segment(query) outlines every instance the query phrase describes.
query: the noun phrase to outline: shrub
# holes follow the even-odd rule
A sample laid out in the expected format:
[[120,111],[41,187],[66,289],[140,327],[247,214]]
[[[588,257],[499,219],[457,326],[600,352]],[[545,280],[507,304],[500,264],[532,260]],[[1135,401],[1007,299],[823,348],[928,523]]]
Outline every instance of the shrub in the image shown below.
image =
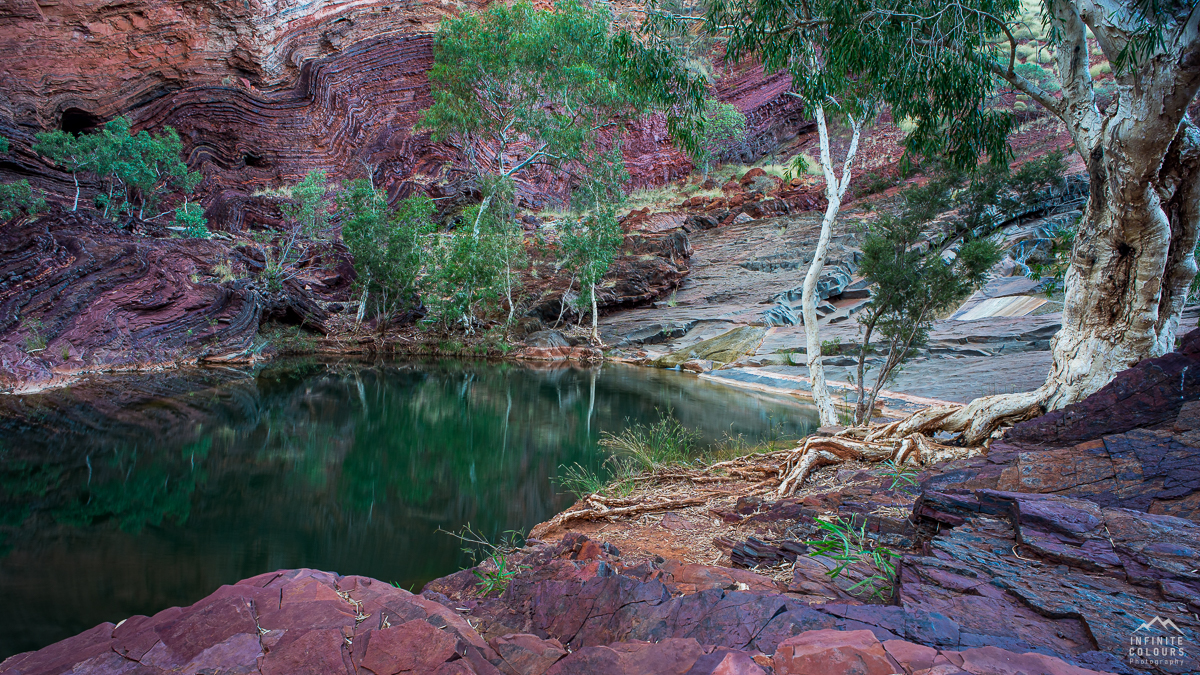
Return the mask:
[[694,160],[706,178],[710,170],[721,158],[745,141],[747,120],[743,113],[734,105],[709,99],[704,104],[700,118],[699,146],[694,156]]
[[203,210],[199,205],[185,201],[182,205],[175,210],[174,227],[181,228],[182,237],[208,239],[211,235],[207,227],[207,221],[203,214]]
[[376,190],[369,179],[361,179],[353,182],[338,198],[338,208],[342,218],[342,237],[353,258],[357,276],[356,285],[362,293],[365,301],[370,300],[375,314],[379,317],[380,332],[401,311],[418,303],[419,278],[426,259],[426,240],[434,229],[431,220],[434,210],[433,200],[423,194],[401,200],[395,209],[389,208],[384,194]]
[[[966,297],[985,277],[988,269],[1000,259],[999,248],[989,240],[971,238],[970,217],[981,219],[990,212],[978,203],[968,209],[968,223],[959,227],[960,236],[965,240],[950,261],[944,260],[942,248],[925,241],[923,226],[953,203],[951,196],[960,180],[959,176],[945,176],[904,192],[906,207],[898,214],[883,214],[871,227],[862,246],[863,256],[859,272],[874,285],[872,299],[858,317],[864,329],[858,356],[856,424],[869,422],[877,394],[899,366],[926,340],[929,328],[938,314]],[[886,357],[876,374],[874,384],[867,388],[865,363],[873,337],[882,338]]]
[[8,221],[21,215],[35,215],[45,210],[46,204],[43,197],[40,193],[33,190],[27,180],[22,180],[11,183],[0,184],[0,222]]
[[[157,136],[144,131],[133,134],[127,117],[118,117],[105,125],[98,133],[77,136],[60,130],[38,133],[32,149],[64,167],[72,173],[77,186],[73,210],[78,208],[80,190],[78,180],[79,173],[90,173],[98,177],[105,188],[93,200],[107,218],[111,213],[146,217],[146,208],[155,209],[164,194],[177,190],[189,195],[202,178],[201,174],[189,172],[182,158],[182,141],[174,129],[168,126]],[[169,211],[151,217],[166,215]]]
[[283,203],[280,208],[286,218],[299,228],[305,236],[315,237],[324,233],[328,225],[328,202],[325,197],[327,190],[327,177],[324,171],[315,170],[307,173],[302,181],[289,189],[290,201]]
[[446,329],[459,325],[470,333],[482,318],[498,313],[505,298],[510,299],[510,315],[512,290],[517,280],[513,270],[521,266],[524,254],[523,231],[518,228],[512,213],[511,200],[501,191],[498,198],[465,210],[462,218],[463,226],[454,231],[436,235],[430,248],[426,291],[427,321],[439,323]]

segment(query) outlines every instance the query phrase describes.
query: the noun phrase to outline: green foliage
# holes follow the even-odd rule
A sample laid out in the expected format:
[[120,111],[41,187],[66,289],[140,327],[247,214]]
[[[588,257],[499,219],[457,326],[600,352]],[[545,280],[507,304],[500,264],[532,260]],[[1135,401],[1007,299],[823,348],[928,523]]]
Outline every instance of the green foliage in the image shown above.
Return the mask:
[[626,178],[620,146],[627,122],[653,109],[667,109],[671,130],[682,138],[692,138],[678,121],[678,112],[699,110],[702,79],[682,70],[671,47],[647,44],[615,29],[608,5],[563,0],[551,11],[536,9],[529,2],[494,3],[481,13],[467,13],[443,20],[434,44],[435,62],[430,74],[434,104],[423,114],[419,127],[430,130],[434,139],[469,149],[468,158],[482,183],[483,203],[462,213],[461,224],[470,226],[469,236],[456,232],[439,236],[431,277],[431,318],[447,327],[459,323],[466,329],[497,308],[501,297],[507,302],[509,322],[514,315],[517,272],[526,262],[521,230],[514,220],[512,178],[536,164],[567,174],[575,214],[562,243],[564,262],[584,269],[584,302],[591,300],[595,283],[605,274],[621,241],[614,214],[624,197],[621,187]]
[[329,205],[326,195],[328,189],[325,171],[310,171],[301,182],[288,189],[289,201],[279,205],[288,223],[281,233],[265,231],[254,234],[254,239],[260,243],[265,262],[260,278],[268,291],[278,292],[285,282],[297,275],[296,265],[302,257],[303,240],[323,237],[328,229]]
[[831,340],[821,340],[821,356],[833,356],[841,354],[841,337],[837,337]]
[[291,188],[291,201],[285,202],[279,206],[285,217],[295,225],[299,227],[302,234],[309,237],[315,237],[324,233],[328,225],[328,210],[329,206],[326,196],[328,180],[325,171],[313,170],[306,174],[301,182]]
[[575,463],[569,466],[560,464],[558,473],[554,480],[561,490],[572,494],[581,499],[594,494],[608,495],[614,492],[620,493],[623,487],[627,484],[631,465],[609,458],[605,463],[617,469],[607,476],[603,475],[599,472]]
[[457,141],[460,147],[472,148],[472,140],[484,143],[487,154],[469,156],[481,171],[506,178],[535,162],[558,166],[586,161],[598,151],[599,132],[621,133],[623,120],[638,116],[648,102],[626,86],[621,63],[614,58],[611,15],[606,5],[588,6],[575,0],[563,0],[551,11],[536,9],[527,2],[495,3],[480,13],[466,13],[443,20],[434,43],[435,63],[429,74],[434,102],[421,118],[421,126],[433,132],[434,140]]
[[857,528],[839,516],[833,521],[817,520],[817,524],[824,535],[822,539],[804,542],[811,549],[807,555],[825,557],[838,564],[827,572],[831,579],[837,579],[852,565],[858,564],[867,567],[869,573],[848,588],[847,592],[856,595],[865,595],[886,601],[891,595],[896,580],[899,555],[886,548],[879,546],[865,534],[865,521]]
[[28,181],[24,179],[16,182],[0,184],[0,222],[8,221],[23,214],[33,216],[46,210],[46,204],[42,194],[33,190]]
[[317,344],[312,334],[299,326],[274,323],[268,323],[260,328],[258,337],[263,347],[270,345],[278,354],[285,355],[310,354],[316,351]]
[[1014,65],[1014,72],[1036,84],[1045,91],[1049,93],[1054,93],[1061,90],[1061,86],[1054,74],[1036,63],[1023,63]]
[[607,272],[624,239],[624,234],[617,220],[615,209],[610,205],[606,205],[599,211],[586,214],[580,218],[566,220],[563,224],[560,242],[563,248],[565,264],[574,271],[580,283],[579,306],[583,307],[593,303],[595,287]]
[[[894,118],[917,122],[904,144],[916,156],[938,156],[956,166],[974,166],[981,153],[1000,163],[1009,156],[1006,140],[1015,123],[1010,113],[984,106],[992,92],[992,76],[984,62],[994,54],[993,42],[1003,36],[1001,23],[1020,13],[1020,0],[972,0],[950,12],[941,0],[910,0],[901,4],[885,0],[717,0],[709,4],[704,20],[708,33],[727,37],[726,57],[732,61],[758,56],[768,71],[786,70],[792,75],[795,94],[810,105],[839,106],[840,112],[868,116],[875,100],[887,104]],[[650,24],[660,31],[679,30],[692,22],[660,19]]]
[[687,429],[668,411],[655,423],[630,426],[616,434],[606,432],[601,435],[600,444],[618,456],[633,462],[633,469],[650,472],[669,466],[687,464],[694,460],[698,453],[699,435]]
[[368,178],[353,181],[338,197],[337,204],[342,220],[342,238],[354,259],[357,288],[366,291],[380,320],[380,331],[400,312],[417,303],[420,273],[425,264],[425,241],[434,230],[431,218],[435,209],[432,200],[422,193],[400,201],[394,209],[388,206],[385,195],[376,190]]
[[439,528],[440,532],[459,539],[464,545],[462,550],[471,560],[476,567],[473,571],[480,593],[485,596],[504,592],[515,577],[529,567],[524,565],[516,565],[511,562],[511,556],[524,546],[525,533],[515,530],[505,531],[494,541],[467,523],[460,532],[448,532]]
[[695,154],[694,160],[706,177],[721,157],[745,141],[747,120],[744,114],[734,105],[710,99],[706,99],[701,115],[701,140],[699,152]]
[[897,486],[914,487],[918,485],[916,479],[918,472],[908,467],[908,465],[897,465],[894,461],[889,459],[883,463],[884,471],[884,476],[891,479],[891,483],[888,489],[895,490]]
[[[971,237],[973,213],[983,214],[987,209],[977,203],[967,204],[964,224],[959,227],[963,241],[956,252],[930,244],[923,231],[927,223],[954,203],[953,193],[962,176],[950,174],[932,179],[923,186],[911,188],[903,193],[904,206],[898,214],[882,214],[871,227],[862,246],[863,255],[859,272],[873,285],[872,298],[858,320],[865,328],[859,352],[857,376],[858,400],[855,422],[862,424],[869,421],[876,396],[898,366],[926,341],[929,328],[938,315],[963,299],[985,279],[988,269],[998,261],[1001,254],[997,246],[989,240]],[[865,379],[865,361],[873,338],[881,338],[886,356],[869,391]]]
[[32,149],[62,166],[75,176],[77,188],[74,209],[79,205],[78,173],[89,173],[98,176],[104,187],[94,200],[106,218],[111,213],[145,218],[147,208],[154,210],[165,193],[179,191],[189,195],[202,178],[200,174],[188,171],[182,158],[183,143],[174,128],[165,127],[162,133],[156,136],[144,131],[133,134],[128,118],[118,117],[93,134],[75,135],[59,130],[37,134]]
[[182,228],[182,237],[208,239],[211,235],[207,227],[207,221],[204,216],[204,212],[200,205],[186,201],[175,210],[175,215],[172,226]]
[[26,352],[31,354],[43,351],[47,346],[47,339],[44,333],[45,328],[43,322],[37,318],[27,318],[22,322],[22,326],[27,332],[24,340],[24,344]]
[[516,282],[514,270],[524,265],[525,255],[522,231],[515,220],[507,186],[498,186],[491,199],[485,198],[484,203],[467,209],[462,215],[463,227],[455,231],[436,235],[429,256],[425,303],[429,311],[426,321],[440,324],[446,330],[457,325],[471,332],[481,318],[497,313],[502,307],[502,301],[508,298],[511,316],[513,286]]
[[4,137],[0,136],[0,154],[7,154],[10,149],[10,145],[8,139]]

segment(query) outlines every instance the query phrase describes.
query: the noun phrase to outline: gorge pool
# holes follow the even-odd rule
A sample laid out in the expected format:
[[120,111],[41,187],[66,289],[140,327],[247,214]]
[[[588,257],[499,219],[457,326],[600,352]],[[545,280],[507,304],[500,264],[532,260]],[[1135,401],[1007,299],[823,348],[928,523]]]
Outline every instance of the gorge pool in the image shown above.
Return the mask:
[[599,435],[655,420],[668,410],[710,447],[737,433],[751,441],[803,437],[816,423],[815,409],[800,402],[714,385],[688,374],[610,364],[594,369],[528,367],[482,362],[339,362],[292,360],[254,369],[206,369],[92,378],[67,388],[25,397],[0,397],[0,659],[74,635],[99,623],[195,602],[221,585],[278,568],[309,567],[373,577],[419,591],[424,583],[468,564],[459,542],[438,530],[456,531],[468,522],[489,535],[533,526],[574,502],[554,481],[564,464],[600,468],[606,456]]

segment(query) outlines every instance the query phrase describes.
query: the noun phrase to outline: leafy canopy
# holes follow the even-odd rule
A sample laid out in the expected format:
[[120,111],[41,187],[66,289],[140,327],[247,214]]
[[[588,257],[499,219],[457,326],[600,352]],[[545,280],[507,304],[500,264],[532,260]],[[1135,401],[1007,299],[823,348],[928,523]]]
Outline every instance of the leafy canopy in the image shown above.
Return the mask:
[[917,125],[905,142],[911,154],[940,157],[956,166],[974,166],[982,154],[1000,163],[1008,157],[1006,139],[1014,124],[1011,114],[986,107],[993,83],[986,61],[993,58],[994,42],[1006,35],[1004,21],[1018,15],[1021,0],[737,0],[714,0],[702,16],[682,16],[659,9],[665,5],[651,4],[649,28],[659,34],[677,35],[702,19],[706,32],[726,38],[726,58],[732,62],[753,57],[760,59],[768,72],[786,70],[792,74],[794,91],[808,106],[837,104],[841,111],[857,117],[869,114],[877,102],[887,103],[895,119],[910,119]]
[[735,105],[709,99],[705,101],[701,116],[700,132],[701,136],[699,151],[694,154],[693,159],[706,175],[725,154],[732,150],[745,140],[747,120],[745,115]]
[[32,149],[75,174],[90,173],[99,178],[104,187],[94,200],[107,218],[109,212],[145,217],[147,208],[154,210],[163,196],[176,190],[189,195],[203,177],[198,173],[189,171],[182,157],[183,147],[181,139],[173,128],[166,126],[161,134],[153,135],[144,130],[134,134],[127,118],[118,117],[93,134],[74,135],[60,130],[38,133]]
[[[10,183],[0,184],[0,222],[8,221],[22,214],[33,215],[45,210],[46,205],[41,193],[33,191],[27,179]],[[0,136],[0,154],[6,154],[9,150],[9,143],[7,138]]]
[[381,318],[381,328],[401,311],[417,304],[420,275],[426,261],[425,241],[433,231],[432,218],[435,209],[432,200],[422,193],[400,201],[394,209],[388,206],[385,194],[377,190],[369,179],[360,179],[350,183],[337,198],[338,211],[342,218],[342,237],[353,258],[357,276],[356,285],[366,292],[372,302],[375,314]]
[[614,32],[611,13],[605,4],[586,5],[578,0],[561,0],[552,11],[535,9],[529,2],[495,3],[481,13],[467,13],[443,20],[434,44],[435,63],[429,74],[435,103],[425,112],[419,125],[431,131],[435,140],[455,142],[480,171],[510,177],[535,162],[558,166],[586,162],[623,132],[623,123],[652,109],[675,106],[678,99],[695,100],[699,86],[681,68],[668,50],[648,47],[627,34]]

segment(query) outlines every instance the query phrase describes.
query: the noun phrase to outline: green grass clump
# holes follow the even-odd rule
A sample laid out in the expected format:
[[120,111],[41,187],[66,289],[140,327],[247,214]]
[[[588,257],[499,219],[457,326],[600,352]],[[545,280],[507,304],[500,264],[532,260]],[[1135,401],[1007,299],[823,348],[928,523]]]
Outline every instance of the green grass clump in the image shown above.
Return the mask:
[[817,524],[824,535],[822,539],[804,542],[811,550],[806,554],[813,557],[821,556],[836,562],[837,566],[826,573],[832,579],[837,579],[852,565],[862,563],[859,568],[867,568],[863,578],[845,590],[850,594],[886,601],[892,596],[897,574],[899,555],[889,549],[879,546],[865,534],[865,522],[858,527],[838,516],[832,521],[817,520]]
[[612,451],[614,455],[632,461],[635,468],[643,471],[650,472],[663,468],[691,463],[698,453],[699,435],[683,427],[669,412],[651,425],[640,424],[629,427],[617,434],[603,433],[599,445]]

